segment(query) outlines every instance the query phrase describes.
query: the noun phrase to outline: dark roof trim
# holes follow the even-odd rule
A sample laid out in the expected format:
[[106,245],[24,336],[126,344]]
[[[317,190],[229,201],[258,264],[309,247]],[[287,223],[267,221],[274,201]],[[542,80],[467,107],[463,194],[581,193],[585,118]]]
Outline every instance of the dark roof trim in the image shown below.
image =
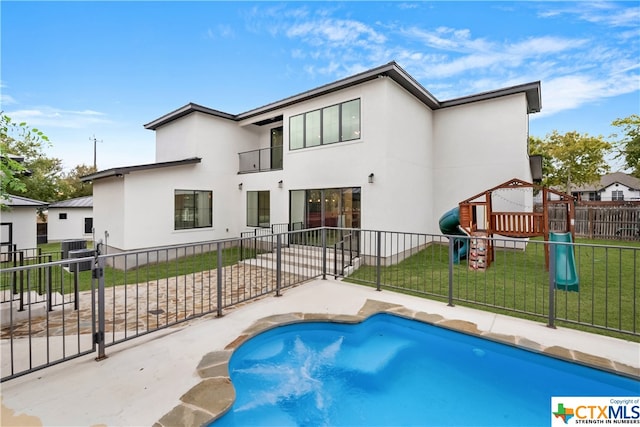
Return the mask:
[[206,107],[194,103],[190,103],[169,113],[155,120],[144,125],[145,129],[149,129],[154,130],[163,125],[169,122],[185,116],[193,112],[199,112],[223,118],[231,120],[236,120],[236,116]]
[[[433,110],[471,103],[524,92],[526,95],[529,113],[539,112],[541,108],[540,82],[534,82],[440,102],[418,82],[394,61],[366,71],[266,105],[237,115],[228,114],[192,103],[188,104],[145,125],[146,129],[154,130],[163,125],[193,112],[199,112],[231,120],[239,121],[270,113],[304,101],[338,91],[382,77],[389,77],[423,103]],[[270,123],[269,118],[259,122]]]
[[181,160],[148,164],[137,165],[124,167],[119,167],[97,172],[96,173],[81,177],[81,181],[85,182],[105,178],[125,175],[133,172],[178,166],[187,165],[201,162],[201,158],[194,157]]
[[390,77],[432,109],[438,108],[439,104],[435,97],[431,94],[406,72],[394,61],[389,63],[372,69],[319,87],[284,99],[244,113],[237,115],[237,120],[243,120],[275,110],[283,108],[311,99],[367,82],[385,76]]
[[441,108],[445,108],[470,103],[511,95],[524,92],[526,94],[527,102],[527,113],[533,113],[541,111],[541,98],[540,81],[528,83],[501,89],[449,100],[441,102]]

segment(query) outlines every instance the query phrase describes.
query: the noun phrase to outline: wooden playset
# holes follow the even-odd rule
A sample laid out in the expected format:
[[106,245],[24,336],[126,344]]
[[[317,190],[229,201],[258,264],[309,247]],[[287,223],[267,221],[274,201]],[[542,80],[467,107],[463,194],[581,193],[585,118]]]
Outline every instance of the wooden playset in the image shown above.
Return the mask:
[[[515,238],[525,238],[541,236],[548,242],[550,230],[548,212],[549,206],[553,205],[565,207],[567,221],[565,230],[554,230],[568,232],[574,237],[574,221],[575,209],[573,196],[514,178],[467,199],[459,203],[459,226],[470,237],[469,260],[470,267],[474,269],[485,269],[495,260],[494,245],[491,239],[496,235]],[[495,191],[506,190],[512,190],[531,189],[542,193],[542,212],[502,212],[493,210],[492,196]],[[545,262],[548,269],[549,263],[549,246],[545,244]]]

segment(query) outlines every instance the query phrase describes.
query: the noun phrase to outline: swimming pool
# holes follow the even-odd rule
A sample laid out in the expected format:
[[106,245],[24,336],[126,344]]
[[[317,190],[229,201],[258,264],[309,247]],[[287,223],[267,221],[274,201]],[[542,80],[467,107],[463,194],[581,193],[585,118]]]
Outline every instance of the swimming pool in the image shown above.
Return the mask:
[[640,382],[524,350],[389,314],[378,314],[359,324],[341,324],[325,322],[298,323],[269,330],[247,341],[234,352],[229,364],[229,372],[236,390],[236,400],[230,411],[212,425],[218,426],[275,425],[333,426],[344,425],[537,426],[550,424],[551,396],[635,396],[640,394]]

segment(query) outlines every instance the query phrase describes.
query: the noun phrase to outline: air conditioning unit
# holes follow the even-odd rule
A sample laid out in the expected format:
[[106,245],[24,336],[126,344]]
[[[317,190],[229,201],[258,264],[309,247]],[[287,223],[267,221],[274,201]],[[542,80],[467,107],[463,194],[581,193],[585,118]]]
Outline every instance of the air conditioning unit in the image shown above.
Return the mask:
[[62,259],[69,259],[69,251],[82,249],[86,249],[86,240],[65,240],[61,242]]

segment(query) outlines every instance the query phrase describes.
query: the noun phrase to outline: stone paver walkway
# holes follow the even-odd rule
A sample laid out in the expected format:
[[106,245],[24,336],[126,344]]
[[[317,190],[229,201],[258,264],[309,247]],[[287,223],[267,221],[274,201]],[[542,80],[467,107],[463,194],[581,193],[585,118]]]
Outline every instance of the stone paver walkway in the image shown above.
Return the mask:
[[[216,312],[218,303],[217,286],[217,269],[180,276],[123,286],[114,286],[105,288],[105,331],[108,342],[110,333],[121,332],[126,336],[137,335],[163,327],[170,326],[200,315]],[[14,322],[13,328],[4,325],[0,332],[0,339],[27,337],[67,336],[81,334],[91,334],[93,330],[92,291],[84,291],[79,294],[79,310],[73,310],[73,302],[58,307],[44,315]],[[222,307],[229,307],[276,290],[276,274],[274,270],[242,264],[238,264],[223,268],[223,284]],[[285,287],[303,280],[301,276],[283,272],[281,284]]]

